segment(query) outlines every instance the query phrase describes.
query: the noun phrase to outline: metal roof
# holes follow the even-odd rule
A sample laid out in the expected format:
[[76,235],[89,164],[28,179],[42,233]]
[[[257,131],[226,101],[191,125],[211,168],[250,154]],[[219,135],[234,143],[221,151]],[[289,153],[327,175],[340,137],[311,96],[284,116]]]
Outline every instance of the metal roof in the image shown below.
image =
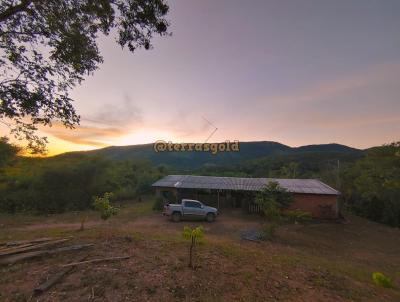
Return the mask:
[[234,190],[255,191],[259,191],[271,181],[276,181],[282,187],[293,193],[318,194],[338,195],[341,193],[317,179],[289,179],[267,178],[250,178],[228,177],[205,176],[183,175],[169,175],[154,183],[152,186],[155,187],[184,188],[191,189],[211,189]]

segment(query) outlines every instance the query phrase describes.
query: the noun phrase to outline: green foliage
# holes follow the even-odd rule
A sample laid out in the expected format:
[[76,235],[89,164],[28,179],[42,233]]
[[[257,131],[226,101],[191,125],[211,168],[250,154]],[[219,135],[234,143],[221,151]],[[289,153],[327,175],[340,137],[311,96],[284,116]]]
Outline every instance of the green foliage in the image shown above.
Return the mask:
[[392,288],[393,287],[393,283],[391,279],[386,276],[382,273],[378,272],[374,272],[372,275],[372,279],[375,284],[380,286],[388,288]]
[[108,192],[101,197],[97,196],[93,198],[93,205],[94,209],[100,213],[101,219],[106,220],[115,215],[118,213],[118,209],[110,204],[110,198],[111,200],[113,194]]
[[153,35],[167,36],[168,23],[164,18],[170,8],[164,0],[121,0],[75,1],[57,0],[35,1],[21,0],[23,1],[5,0],[0,2],[0,30],[1,34],[0,47],[0,119],[12,120],[11,133],[17,137],[26,139],[29,143],[29,148],[34,152],[42,152],[47,141],[36,134],[38,125],[48,125],[55,120],[69,128],[79,123],[79,118],[72,104],[73,100],[69,96],[70,89],[83,81],[85,76],[94,72],[103,61],[97,43],[99,35],[117,34],[117,43],[122,47],[126,47],[132,52],[138,48],[150,49]]
[[282,214],[282,209],[287,208],[293,200],[292,194],[285,189],[279,186],[278,182],[271,181],[267,185],[262,191],[257,194],[256,198],[256,202],[261,208],[266,217],[270,220],[276,222],[280,221]]
[[194,240],[201,240],[204,236],[204,229],[200,226],[199,226],[195,228],[191,228],[187,226],[185,226],[183,230],[182,237],[188,240],[196,239]]
[[0,137],[0,168],[4,166],[16,157],[16,156],[21,149],[17,146],[10,143],[9,144],[9,139],[6,137]]
[[310,222],[312,218],[311,213],[299,210],[289,210],[284,212],[284,215],[287,220],[292,223],[299,223],[304,224]]
[[4,173],[0,173],[0,212],[16,213],[14,212],[57,213],[68,211],[78,211],[89,209],[92,205],[92,196],[102,196],[105,192],[113,192],[112,200],[127,200],[136,198],[151,191],[151,184],[162,176],[158,169],[143,161],[137,161],[115,162],[96,157],[81,155],[67,155],[53,158],[18,158],[13,165],[4,168]]
[[270,181],[267,185],[261,192],[257,193],[256,198],[256,202],[260,207],[266,218],[268,219],[269,223],[264,226],[264,232],[267,238],[272,239],[275,235],[277,229],[283,218],[282,210],[288,207],[293,200],[292,194],[285,189],[279,186],[278,182]]
[[290,163],[283,165],[283,166],[280,171],[280,174],[283,176],[281,177],[290,178],[296,178],[299,165],[297,162],[290,162]]
[[31,211],[41,213],[54,213],[75,210],[82,210],[91,207],[91,196],[101,194],[110,189],[105,176],[110,163],[98,158],[85,159],[87,160],[78,159],[63,161],[58,161],[29,159],[23,160],[17,166],[10,169],[2,189],[0,189],[0,210],[8,212],[14,212]]
[[199,226],[193,229],[187,226],[185,226],[183,230],[182,236],[186,239],[191,241],[189,252],[189,267],[190,267],[194,268],[193,261],[193,255],[194,249],[196,245],[204,236],[204,232],[203,227]]
[[400,142],[369,149],[366,156],[360,160],[346,172],[343,184],[343,193],[345,203],[350,210],[357,214],[372,220],[394,226],[400,227]]

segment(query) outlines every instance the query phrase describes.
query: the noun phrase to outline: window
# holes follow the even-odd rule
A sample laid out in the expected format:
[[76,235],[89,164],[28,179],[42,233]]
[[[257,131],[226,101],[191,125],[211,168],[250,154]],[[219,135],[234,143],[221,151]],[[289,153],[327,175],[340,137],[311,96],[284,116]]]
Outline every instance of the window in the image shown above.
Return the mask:
[[197,208],[201,208],[201,204],[199,202],[189,201],[185,201],[185,207]]

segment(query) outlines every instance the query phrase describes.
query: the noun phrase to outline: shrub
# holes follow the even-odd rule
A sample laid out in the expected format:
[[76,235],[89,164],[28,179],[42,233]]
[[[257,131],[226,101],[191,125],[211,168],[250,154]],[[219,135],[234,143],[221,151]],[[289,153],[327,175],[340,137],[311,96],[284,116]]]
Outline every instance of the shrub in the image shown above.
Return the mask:
[[280,187],[279,183],[272,181],[267,184],[267,185],[262,191],[257,194],[256,198],[256,202],[260,207],[266,218],[272,221],[277,222],[281,219],[282,210],[288,207],[293,201],[293,195],[284,188]]
[[106,193],[101,197],[97,197],[99,196],[94,197],[94,200],[93,205],[96,211],[100,212],[101,218],[101,219],[106,220],[112,216],[116,215],[118,211],[118,209],[110,204],[110,200],[114,194],[110,193]]
[[264,230],[266,237],[272,239],[275,234],[277,229],[282,222],[282,211],[290,205],[293,201],[293,195],[284,188],[280,187],[279,183],[275,182],[269,182],[263,190],[257,194],[256,198],[256,202],[261,208],[262,212],[270,223],[265,226]]
[[382,273],[378,272],[374,272],[372,275],[373,282],[378,285],[381,286],[388,288],[392,288],[393,286],[392,280],[388,277],[386,276]]

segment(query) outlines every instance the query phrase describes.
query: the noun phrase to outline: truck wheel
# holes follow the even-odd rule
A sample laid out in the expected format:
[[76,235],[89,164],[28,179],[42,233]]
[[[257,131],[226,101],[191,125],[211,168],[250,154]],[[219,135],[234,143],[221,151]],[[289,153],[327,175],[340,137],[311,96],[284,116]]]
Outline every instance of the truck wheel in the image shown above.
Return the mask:
[[209,222],[213,222],[215,219],[215,215],[212,213],[208,213],[206,216],[206,221]]
[[175,222],[179,222],[181,219],[181,214],[178,212],[176,212],[172,214],[172,221]]

